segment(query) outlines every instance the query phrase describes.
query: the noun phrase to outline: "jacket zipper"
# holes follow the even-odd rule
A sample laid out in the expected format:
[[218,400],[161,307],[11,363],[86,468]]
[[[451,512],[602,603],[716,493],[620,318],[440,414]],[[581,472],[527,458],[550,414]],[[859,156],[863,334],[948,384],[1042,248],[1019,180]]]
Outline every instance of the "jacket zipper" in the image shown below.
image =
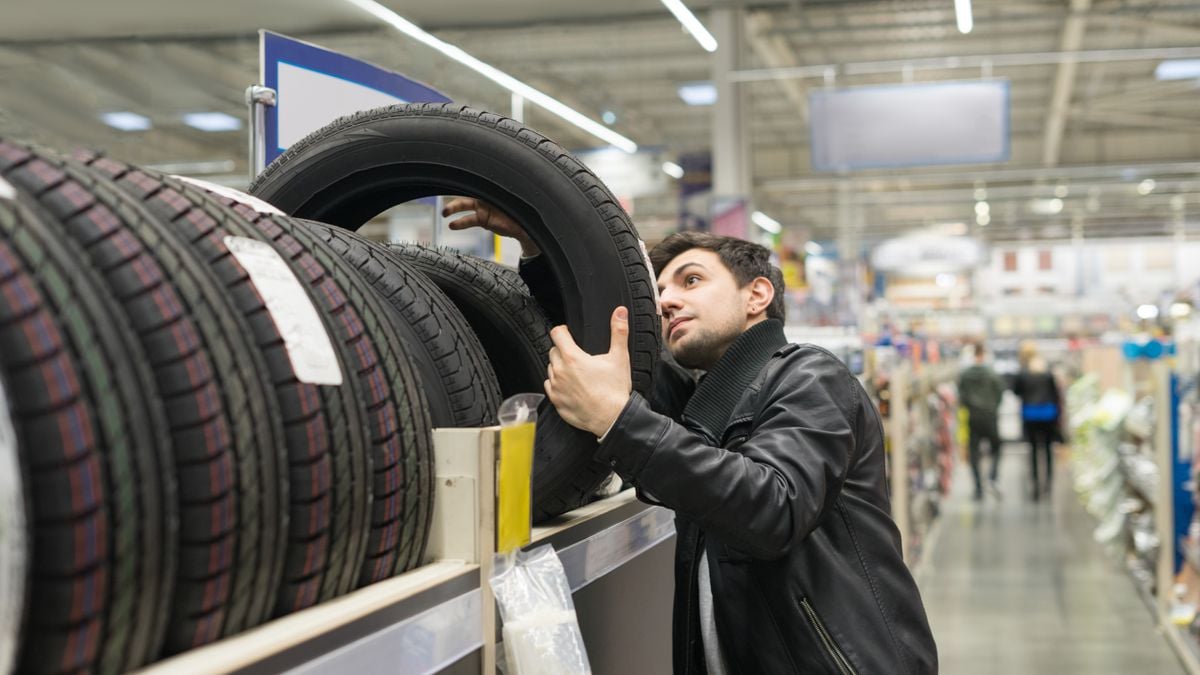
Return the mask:
[[819,636],[828,654],[832,658],[843,675],[854,675],[855,671],[829,634],[807,598],[801,598],[801,604],[812,626]]

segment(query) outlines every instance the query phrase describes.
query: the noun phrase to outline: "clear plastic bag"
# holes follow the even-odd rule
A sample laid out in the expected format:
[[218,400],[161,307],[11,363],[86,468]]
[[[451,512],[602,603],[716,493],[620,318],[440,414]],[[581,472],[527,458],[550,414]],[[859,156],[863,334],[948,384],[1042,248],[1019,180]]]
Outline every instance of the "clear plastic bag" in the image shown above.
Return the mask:
[[502,635],[507,674],[512,675],[585,675],[591,672],[565,572],[552,546],[547,545],[532,550],[499,557],[490,581],[503,623]]

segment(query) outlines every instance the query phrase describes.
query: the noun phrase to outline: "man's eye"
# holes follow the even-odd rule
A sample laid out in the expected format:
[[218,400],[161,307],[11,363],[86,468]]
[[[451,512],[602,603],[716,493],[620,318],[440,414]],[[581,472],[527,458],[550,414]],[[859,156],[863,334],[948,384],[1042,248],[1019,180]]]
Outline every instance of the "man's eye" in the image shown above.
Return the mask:
[[690,275],[685,278],[685,285],[690,285],[700,280],[700,278],[696,275]]

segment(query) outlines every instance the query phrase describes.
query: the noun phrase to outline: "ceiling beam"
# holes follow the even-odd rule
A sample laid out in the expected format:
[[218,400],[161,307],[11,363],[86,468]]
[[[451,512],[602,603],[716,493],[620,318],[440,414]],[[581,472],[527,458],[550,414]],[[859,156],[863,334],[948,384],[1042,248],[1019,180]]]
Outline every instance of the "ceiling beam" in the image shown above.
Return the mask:
[[1171,117],[1159,115],[1076,106],[1071,108],[1069,115],[1073,118],[1112,125],[1139,128],[1176,131],[1184,133],[1193,133],[1197,127],[1198,121],[1194,119]]
[[[774,18],[769,12],[748,12],[745,16],[745,26],[751,48],[761,61],[769,68],[783,68],[799,66],[800,62],[786,38],[770,31]],[[784,95],[799,113],[800,121],[806,125],[808,121],[808,103],[806,89],[801,81],[794,79],[776,80]]]
[[[1058,165],[1061,154],[1061,144],[1068,116],[1069,106],[1075,83],[1078,64],[1075,59],[1067,59],[1059,63],[1049,105],[1042,148],[1042,165],[1046,167],[1054,167]],[[1086,27],[1087,14],[1092,0],[1071,0],[1071,12],[1065,20],[1060,43],[1060,52],[1076,52],[1081,48]]]

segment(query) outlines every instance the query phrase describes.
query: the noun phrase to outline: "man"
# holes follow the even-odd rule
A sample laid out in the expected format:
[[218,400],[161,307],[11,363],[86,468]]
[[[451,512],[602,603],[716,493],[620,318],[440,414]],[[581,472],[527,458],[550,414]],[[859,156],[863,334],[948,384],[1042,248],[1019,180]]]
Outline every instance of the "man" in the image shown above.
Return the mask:
[[968,413],[968,437],[969,459],[975,482],[974,500],[982,500],[984,490],[980,466],[981,456],[981,442],[987,440],[991,459],[988,489],[998,500],[1001,496],[997,484],[1001,444],[998,428],[998,411],[1005,386],[1000,377],[985,363],[987,350],[983,340],[972,343],[974,363],[961,372],[958,381],[959,400]]
[[[936,650],[916,585],[902,559],[899,536],[891,519],[880,418],[858,382],[836,358],[818,347],[787,344],[782,331],[783,307],[766,248],[731,238],[684,232],[670,237],[650,253],[660,288],[666,346],[680,366],[706,371],[698,383],[667,370],[674,393],[656,388],[655,399],[685,400],[682,410],[663,416],[631,388],[626,309],[618,307],[611,316],[612,340],[609,353],[589,356],[575,344],[565,326],[555,327],[545,390],[564,420],[601,438],[596,455],[651,498],[676,511],[677,528],[673,655],[676,673],[934,673],[937,668]],[[522,274],[554,319],[557,300],[537,248],[516,223],[486,205],[461,198],[447,205],[446,214],[475,210],[451,227],[481,226],[517,238],[523,247]]]

